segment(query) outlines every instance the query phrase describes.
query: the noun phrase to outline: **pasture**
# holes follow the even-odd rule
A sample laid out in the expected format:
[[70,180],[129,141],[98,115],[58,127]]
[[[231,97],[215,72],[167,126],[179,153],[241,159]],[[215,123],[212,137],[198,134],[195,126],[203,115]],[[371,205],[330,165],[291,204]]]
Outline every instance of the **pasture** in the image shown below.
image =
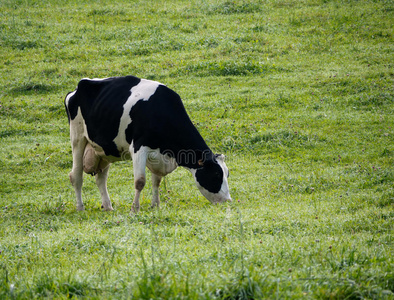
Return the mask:
[[[394,299],[394,294],[394,24],[394,2],[386,0],[250,0],[150,1],[0,0],[0,299],[7,299],[244,299]],[[68,123],[63,100],[82,77],[99,78],[129,74],[162,82],[180,94],[191,119],[213,151],[226,154],[232,203],[212,205],[200,194],[187,170],[180,168],[167,176],[161,186],[161,210],[150,210],[151,191],[149,178],[141,199],[141,212],[136,216],[129,215],[134,193],[131,162],[120,162],[111,167],[108,184],[114,212],[102,212],[99,192],[91,176],[84,176],[83,198],[86,211],[76,212],[74,191],[68,177],[72,164]]]

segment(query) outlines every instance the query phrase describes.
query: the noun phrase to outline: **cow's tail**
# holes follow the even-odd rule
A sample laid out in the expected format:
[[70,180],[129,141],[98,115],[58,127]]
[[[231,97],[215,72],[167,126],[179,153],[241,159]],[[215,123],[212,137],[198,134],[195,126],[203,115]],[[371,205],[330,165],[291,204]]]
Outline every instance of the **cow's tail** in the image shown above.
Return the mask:
[[70,98],[74,95],[76,91],[72,91],[74,92],[69,92],[66,96],[64,100],[65,109],[68,117],[69,125],[71,121],[71,117],[69,109],[69,102]]

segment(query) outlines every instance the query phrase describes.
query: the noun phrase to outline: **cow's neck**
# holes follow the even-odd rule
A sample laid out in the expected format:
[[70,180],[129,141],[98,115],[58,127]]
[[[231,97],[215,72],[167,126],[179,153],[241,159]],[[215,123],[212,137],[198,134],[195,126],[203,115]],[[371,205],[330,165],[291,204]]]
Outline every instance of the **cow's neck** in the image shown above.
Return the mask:
[[212,159],[214,155],[201,136],[195,127],[194,130],[189,130],[188,134],[183,140],[181,146],[173,147],[174,158],[176,159],[178,165],[183,167],[192,168],[196,169],[201,167],[201,162]]
[[211,150],[207,147],[207,148],[203,150],[199,149],[192,149],[180,151],[176,154],[176,160],[178,165],[184,167],[191,168],[195,169],[200,168],[202,163],[207,160],[212,160],[213,154]]

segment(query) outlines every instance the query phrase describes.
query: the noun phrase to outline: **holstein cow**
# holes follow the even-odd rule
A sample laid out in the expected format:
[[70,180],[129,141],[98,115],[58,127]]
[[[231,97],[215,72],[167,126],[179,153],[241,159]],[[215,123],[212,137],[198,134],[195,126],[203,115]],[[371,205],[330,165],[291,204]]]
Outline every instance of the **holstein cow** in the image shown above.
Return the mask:
[[73,166],[70,175],[70,180],[75,190],[78,210],[84,210],[81,193],[83,180],[83,171],[89,174],[95,175],[96,183],[101,194],[103,210],[113,210],[107,189],[107,182],[109,167],[112,162],[129,159],[133,159],[135,193],[132,210],[137,213],[140,207],[140,194],[146,183],[145,170],[147,166],[151,172],[153,193],[152,206],[159,206],[159,187],[162,177],[170,173],[179,166],[187,168],[192,174],[199,190],[212,204],[231,200],[227,179],[229,174],[223,155],[213,154],[189,118],[179,95],[164,85],[157,82],[131,76],[100,79],[82,79],[79,83],[76,90],[67,94],[65,104],[69,120],[73,160]]

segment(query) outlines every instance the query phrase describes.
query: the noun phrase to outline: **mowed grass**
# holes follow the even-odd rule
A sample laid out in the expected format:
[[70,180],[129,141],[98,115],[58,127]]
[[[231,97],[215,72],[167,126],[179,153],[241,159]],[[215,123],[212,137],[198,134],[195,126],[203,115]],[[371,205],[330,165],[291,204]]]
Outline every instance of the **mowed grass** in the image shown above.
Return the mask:
[[[393,227],[394,215],[394,103],[393,38],[394,3],[390,1],[275,0],[271,1],[66,1],[2,0],[0,6],[0,299],[63,298],[154,299],[392,299],[394,295]],[[108,187],[116,211],[102,213],[99,193],[91,176],[85,176],[83,195],[86,211],[76,213],[74,193],[68,178],[72,163],[68,124],[63,104],[64,97],[84,77],[97,78],[129,74],[160,81],[179,93],[192,120],[212,149],[227,156],[232,203],[213,206],[198,192],[189,173],[182,168],[167,176],[161,187],[161,210],[150,210],[150,183],[144,188],[141,211],[136,217],[129,214],[134,193],[131,161],[112,165]]]

